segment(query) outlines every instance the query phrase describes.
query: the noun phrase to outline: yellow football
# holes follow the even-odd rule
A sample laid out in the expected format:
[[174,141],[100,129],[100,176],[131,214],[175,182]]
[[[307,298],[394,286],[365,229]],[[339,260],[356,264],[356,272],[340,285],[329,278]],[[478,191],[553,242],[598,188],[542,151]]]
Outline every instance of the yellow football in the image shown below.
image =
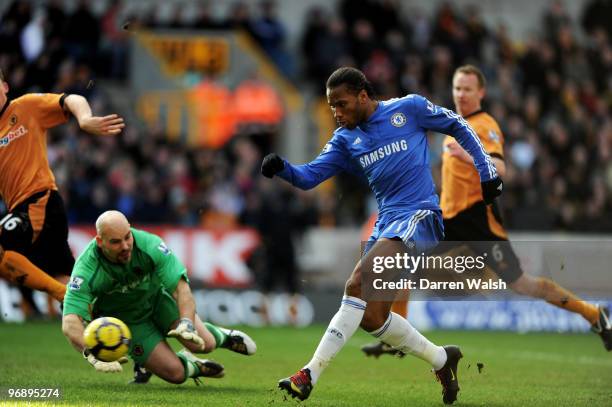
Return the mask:
[[101,317],[91,322],[86,328],[84,332],[83,338],[85,346],[98,360],[109,362],[115,361],[126,355],[129,349],[131,338],[131,333],[127,325],[122,321],[113,317]]

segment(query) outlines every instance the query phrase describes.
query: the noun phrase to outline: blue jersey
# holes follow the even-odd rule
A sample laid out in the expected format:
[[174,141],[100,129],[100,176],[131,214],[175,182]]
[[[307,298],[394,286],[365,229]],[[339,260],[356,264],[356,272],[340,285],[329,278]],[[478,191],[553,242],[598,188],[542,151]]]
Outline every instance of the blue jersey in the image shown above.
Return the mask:
[[276,174],[300,189],[310,189],[341,171],[365,175],[378,203],[379,219],[400,211],[430,210],[440,211],[438,198],[430,169],[426,132],[430,130],[453,135],[459,143],[473,158],[482,181],[487,181],[497,176],[494,166],[475,132],[462,117],[447,109],[435,105],[422,96],[410,95],[401,98],[381,101],[366,122],[351,130],[342,127],[337,129],[318,157],[310,163],[302,165],[293,165],[285,161],[285,168]]

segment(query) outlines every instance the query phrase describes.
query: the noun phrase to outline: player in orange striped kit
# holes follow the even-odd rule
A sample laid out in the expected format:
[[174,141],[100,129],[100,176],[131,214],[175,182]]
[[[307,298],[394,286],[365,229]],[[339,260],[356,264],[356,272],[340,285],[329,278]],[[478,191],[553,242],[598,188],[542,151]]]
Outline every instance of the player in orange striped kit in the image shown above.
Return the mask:
[[28,94],[12,100],[7,97],[9,86],[0,70],[0,175],[0,195],[9,210],[0,220],[0,276],[12,282],[34,289],[46,292],[59,301],[63,300],[66,290],[65,286],[50,275],[70,275],[75,260],[68,245],[68,225],[66,212],[47,158],[46,134],[48,129],[66,122],[71,113],[77,120],[82,131],[99,136],[113,136],[119,134],[124,126],[123,119],[115,114],[102,117],[93,116],[89,104],[85,98],[78,95],[56,94]]

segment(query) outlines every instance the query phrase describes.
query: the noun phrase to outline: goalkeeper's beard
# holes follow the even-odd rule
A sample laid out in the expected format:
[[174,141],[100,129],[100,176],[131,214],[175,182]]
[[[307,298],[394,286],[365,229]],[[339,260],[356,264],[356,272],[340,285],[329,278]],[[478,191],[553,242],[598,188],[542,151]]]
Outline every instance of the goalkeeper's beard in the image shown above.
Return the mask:
[[131,260],[132,248],[118,252],[114,252],[105,247],[101,247],[102,252],[107,259],[113,263],[122,264],[127,264]]
[[117,256],[117,262],[119,263],[126,264],[130,261],[131,257],[131,250],[125,250],[127,251],[120,252]]

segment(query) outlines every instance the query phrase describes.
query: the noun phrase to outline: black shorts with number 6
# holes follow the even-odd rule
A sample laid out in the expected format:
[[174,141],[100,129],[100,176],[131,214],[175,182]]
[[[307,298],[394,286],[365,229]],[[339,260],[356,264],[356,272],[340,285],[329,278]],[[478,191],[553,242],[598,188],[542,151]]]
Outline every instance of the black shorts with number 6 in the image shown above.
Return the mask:
[[8,213],[0,217],[0,244],[4,250],[10,250],[18,252],[25,256],[34,264],[51,276],[64,275],[70,275],[75,261],[68,243],[68,221],[63,201],[59,193],[54,190],[46,190],[32,195],[24,201],[20,203]]
[[[508,239],[496,235],[492,230],[486,205],[481,201],[450,219],[444,219],[445,242],[454,242],[465,244],[478,254],[486,253],[485,263],[504,281],[509,284],[515,282],[523,273],[518,259]],[[498,228],[503,226],[497,208],[494,203],[492,209]]]

